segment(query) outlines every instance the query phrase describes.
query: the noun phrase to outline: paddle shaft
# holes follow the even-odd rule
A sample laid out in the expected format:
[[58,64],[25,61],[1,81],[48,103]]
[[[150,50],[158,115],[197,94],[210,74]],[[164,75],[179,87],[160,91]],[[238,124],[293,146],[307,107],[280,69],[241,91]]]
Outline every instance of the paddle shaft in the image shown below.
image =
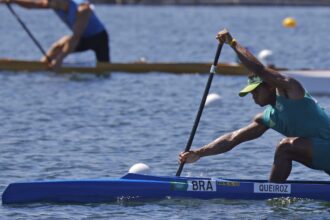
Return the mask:
[[22,20],[20,18],[13,9],[10,4],[10,3],[7,2],[6,4],[9,10],[21,25],[26,32],[36,45],[44,56],[45,56],[48,62],[51,62],[51,60],[47,55],[45,51],[40,44],[29,30]]
[[[185,152],[189,151],[191,147],[197,128],[203,111],[207,97],[208,94],[210,89],[214,74],[216,73],[216,66],[217,66],[221,51],[223,44],[221,43],[219,43],[217,49],[213,64],[211,67],[210,73],[208,79],[204,92],[199,108],[198,112],[196,116],[195,121],[188,140],[187,144],[185,148]],[[176,176],[180,176],[185,163],[186,162],[182,162],[179,167],[176,173]]]

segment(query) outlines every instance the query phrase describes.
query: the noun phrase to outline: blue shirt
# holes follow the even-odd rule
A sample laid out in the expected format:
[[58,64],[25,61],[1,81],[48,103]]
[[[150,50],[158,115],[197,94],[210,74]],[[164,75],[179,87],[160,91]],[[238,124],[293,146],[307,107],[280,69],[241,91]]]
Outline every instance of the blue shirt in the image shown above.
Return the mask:
[[[69,0],[69,4],[68,11],[66,12],[62,10],[54,10],[55,12],[68,27],[72,30],[76,19],[77,14],[78,6],[84,2],[84,0]],[[95,35],[105,30],[104,26],[95,14],[94,11],[90,16],[88,24],[84,32],[83,33],[82,37],[90,37]]]
[[288,99],[284,97],[280,96],[276,96],[276,102],[275,107],[271,106],[268,106],[263,113],[263,121],[265,125],[271,128],[288,137],[320,138],[330,140],[330,119],[326,112],[319,105],[315,99],[310,96],[306,91],[304,98],[297,100]]

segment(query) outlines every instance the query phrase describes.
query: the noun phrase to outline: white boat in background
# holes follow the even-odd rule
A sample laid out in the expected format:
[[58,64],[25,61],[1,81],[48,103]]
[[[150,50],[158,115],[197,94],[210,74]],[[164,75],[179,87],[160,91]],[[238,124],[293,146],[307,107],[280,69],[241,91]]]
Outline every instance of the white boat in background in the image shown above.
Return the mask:
[[[307,69],[303,69],[299,70],[284,70],[280,72],[296,79],[303,84],[304,88],[312,94],[315,95],[329,95],[330,93],[330,70],[318,70]],[[265,50],[260,51],[257,56],[260,61],[266,66],[274,66],[274,64],[273,51],[272,51],[268,49],[263,49]]]
[[314,95],[330,95],[330,70],[290,70],[286,71],[282,71],[281,73],[285,74],[291,77],[296,79],[300,82],[301,82],[307,91]]

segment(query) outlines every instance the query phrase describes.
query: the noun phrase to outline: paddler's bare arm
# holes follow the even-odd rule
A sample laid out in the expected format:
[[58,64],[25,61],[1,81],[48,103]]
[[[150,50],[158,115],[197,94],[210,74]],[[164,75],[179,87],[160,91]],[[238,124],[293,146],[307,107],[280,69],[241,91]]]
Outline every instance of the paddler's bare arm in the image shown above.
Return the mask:
[[[59,67],[66,56],[75,50],[88,24],[92,11],[89,4],[88,3],[84,3],[78,6],[78,8],[76,20],[73,26],[73,34],[69,36],[66,36],[62,38],[57,42],[53,46],[51,50],[48,54],[49,56],[53,58],[53,60],[50,66],[55,69]],[[57,49],[58,51],[56,54],[56,56],[52,55]]]
[[201,157],[219,154],[221,154],[229,151],[241,143],[260,137],[260,136],[269,128],[262,124],[262,114],[258,114],[254,119],[248,126],[222,136],[210,143],[204,146],[199,149],[181,153],[179,156],[179,162],[181,163],[184,161],[190,163],[197,161]]
[[84,32],[88,24],[90,17],[92,14],[93,13],[89,3],[83,3],[78,6],[77,13],[77,17],[75,22],[73,26],[73,36],[79,39],[81,39],[80,38]]
[[0,3],[11,3],[19,5],[22,7],[30,9],[31,8],[37,9],[40,8],[40,9],[47,8],[57,9],[65,11],[67,10],[69,6],[69,2],[66,0],[0,0]]
[[12,3],[17,4],[25,8],[48,8],[48,0],[0,0],[0,3]]
[[295,99],[299,99],[304,97],[304,90],[300,83],[296,80],[292,78],[285,76],[281,74],[277,71],[266,67],[251,53],[245,48],[238,43],[230,34],[226,28],[218,33],[217,38],[220,41],[229,44],[233,49],[236,53],[243,65],[250,71],[261,77],[263,81],[276,88],[277,88],[279,94],[288,98]]

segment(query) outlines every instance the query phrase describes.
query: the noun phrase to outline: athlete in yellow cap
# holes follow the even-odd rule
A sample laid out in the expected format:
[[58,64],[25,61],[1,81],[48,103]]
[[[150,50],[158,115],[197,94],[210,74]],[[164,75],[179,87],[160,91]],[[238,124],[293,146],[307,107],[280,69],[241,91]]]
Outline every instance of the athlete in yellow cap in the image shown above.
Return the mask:
[[244,96],[249,93],[251,93],[255,103],[261,106],[267,106],[263,112],[255,116],[250,124],[240,129],[223,135],[212,142],[198,149],[187,152],[182,152],[179,156],[180,163],[184,162],[191,163],[205,156],[220,154],[227,152],[243,142],[258,138],[266,131],[270,128],[277,131],[285,136],[278,144],[276,149],[272,168],[269,179],[272,182],[284,182],[290,174],[292,167],[292,161],[298,162],[310,168],[324,171],[330,174],[330,119],[326,112],[319,105],[308,93],[298,81],[292,78],[285,76],[274,70],[266,67],[260,62],[247,50],[238,43],[230,34],[228,30],[224,29],[218,33],[217,38],[220,42],[225,43],[231,46],[238,56],[242,64],[252,73],[249,77],[247,86],[240,91],[239,95]]

